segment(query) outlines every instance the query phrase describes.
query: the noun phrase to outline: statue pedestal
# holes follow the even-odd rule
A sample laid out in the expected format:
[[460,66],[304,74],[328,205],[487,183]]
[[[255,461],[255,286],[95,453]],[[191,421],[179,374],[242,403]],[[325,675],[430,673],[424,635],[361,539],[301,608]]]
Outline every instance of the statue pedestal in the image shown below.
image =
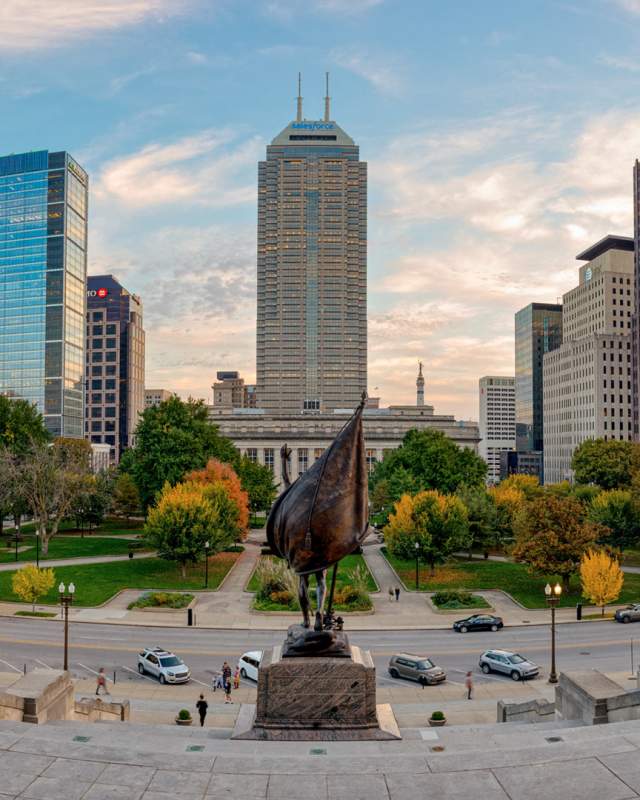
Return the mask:
[[242,706],[232,739],[298,740],[381,740],[401,738],[393,713],[388,705],[376,705],[375,668],[369,652],[352,645],[350,657],[320,657],[282,658],[282,648],[278,646],[265,653],[259,670],[257,706]]

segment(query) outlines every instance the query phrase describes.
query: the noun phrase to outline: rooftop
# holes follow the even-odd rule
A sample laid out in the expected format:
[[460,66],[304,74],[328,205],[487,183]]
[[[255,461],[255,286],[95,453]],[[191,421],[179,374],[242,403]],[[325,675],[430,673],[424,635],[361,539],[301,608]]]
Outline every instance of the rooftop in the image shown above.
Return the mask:
[[630,252],[634,252],[634,239],[631,237],[607,234],[607,235],[580,253],[576,255],[576,260],[585,261],[590,261],[607,252],[612,249]]

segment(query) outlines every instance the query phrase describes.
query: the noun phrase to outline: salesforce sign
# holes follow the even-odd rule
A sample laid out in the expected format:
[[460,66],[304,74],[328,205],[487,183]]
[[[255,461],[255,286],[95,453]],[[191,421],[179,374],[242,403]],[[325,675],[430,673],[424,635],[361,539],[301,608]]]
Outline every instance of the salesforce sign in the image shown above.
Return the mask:
[[322,130],[335,130],[335,124],[330,122],[292,122],[292,128],[298,130],[309,130],[313,131]]

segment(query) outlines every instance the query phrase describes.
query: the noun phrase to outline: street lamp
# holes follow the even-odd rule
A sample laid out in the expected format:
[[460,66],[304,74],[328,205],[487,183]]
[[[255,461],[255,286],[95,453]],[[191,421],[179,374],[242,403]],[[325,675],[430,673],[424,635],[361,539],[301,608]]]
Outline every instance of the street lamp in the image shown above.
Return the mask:
[[36,529],[36,563],[38,570],[39,568],[39,543],[40,539],[39,535],[39,531]]
[[208,588],[208,555],[210,544],[209,540],[207,540],[204,545],[205,549],[205,588]]
[[417,540],[415,543],[416,567],[415,565],[415,587],[417,593],[419,586],[419,551],[420,545]]
[[68,592],[64,583],[61,582],[58,587],[61,605],[64,613],[64,664],[63,668],[66,672],[68,669],[68,615],[69,607],[73,601],[73,596],[75,592],[75,585],[71,582],[68,587]]
[[560,599],[562,592],[562,586],[558,583],[552,588],[548,582],[544,590],[547,603],[551,609],[551,668],[548,682],[555,685],[558,681],[556,670],[556,657],[555,624],[555,611]]

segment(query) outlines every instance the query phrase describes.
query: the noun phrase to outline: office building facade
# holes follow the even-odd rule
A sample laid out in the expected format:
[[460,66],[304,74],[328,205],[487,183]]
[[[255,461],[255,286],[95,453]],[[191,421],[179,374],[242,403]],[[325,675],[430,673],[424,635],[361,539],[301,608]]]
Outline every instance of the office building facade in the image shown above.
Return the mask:
[[366,299],[367,247],[367,166],[359,158],[359,147],[330,117],[329,102],[326,98],[324,120],[302,119],[302,101],[299,97],[297,117],[267,147],[266,160],[259,163],[258,198],[257,311],[257,404],[268,413],[330,413],[337,408],[353,408],[359,401],[367,381],[367,322]]
[[636,158],[633,173],[634,243],[634,298],[635,308],[632,317],[631,341],[632,353],[632,426],[635,441],[640,441],[640,265],[639,261],[640,255],[640,162]]
[[633,439],[632,408],[632,317],[635,306],[633,281],[634,271],[634,241],[631,237],[607,236],[577,256],[577,260],[586,261],[579,269],[579,285],[563,296],[563,342],[561,347],[544,356],[544,473],[546,484],[572,479],[571,462],[576,447],[588,438],[628,440]]
[[135,429],[145,405],[145,335],[143,325],[143,308],[139,297],[131,293],[112,275],[89,276],[87,294],[86,346],[87,350],[86,379],[86,435],[92,444],[96,443],[108,444],[111,449],[111,463],[117,463],[123,451],[134,444]]
[[238,371],[218,371],[216,374],[216,381],[212,384],[213,400],[213,405],[219,407],[230,409],[237,408],[256,408],[256,387],[252,384],[246,384],[244,380],[240,375]]
[[488,485],[494,485],[500,481],[501,452],[506,451],[513,451],[515,447],[515,378],[502,376],[486,376],[479,379],[479,454],[488,465],[487,480]]
[[176,393],[170,390],[162,389],[145,389],[144,396],[144,409],[156,406],[176,395]]
[[84,389],[85,339],[88,185],[88,175],[68,153],[42,150],[0,158],[0,393],[35,403],[52,435],[79,438],[84,436]]

